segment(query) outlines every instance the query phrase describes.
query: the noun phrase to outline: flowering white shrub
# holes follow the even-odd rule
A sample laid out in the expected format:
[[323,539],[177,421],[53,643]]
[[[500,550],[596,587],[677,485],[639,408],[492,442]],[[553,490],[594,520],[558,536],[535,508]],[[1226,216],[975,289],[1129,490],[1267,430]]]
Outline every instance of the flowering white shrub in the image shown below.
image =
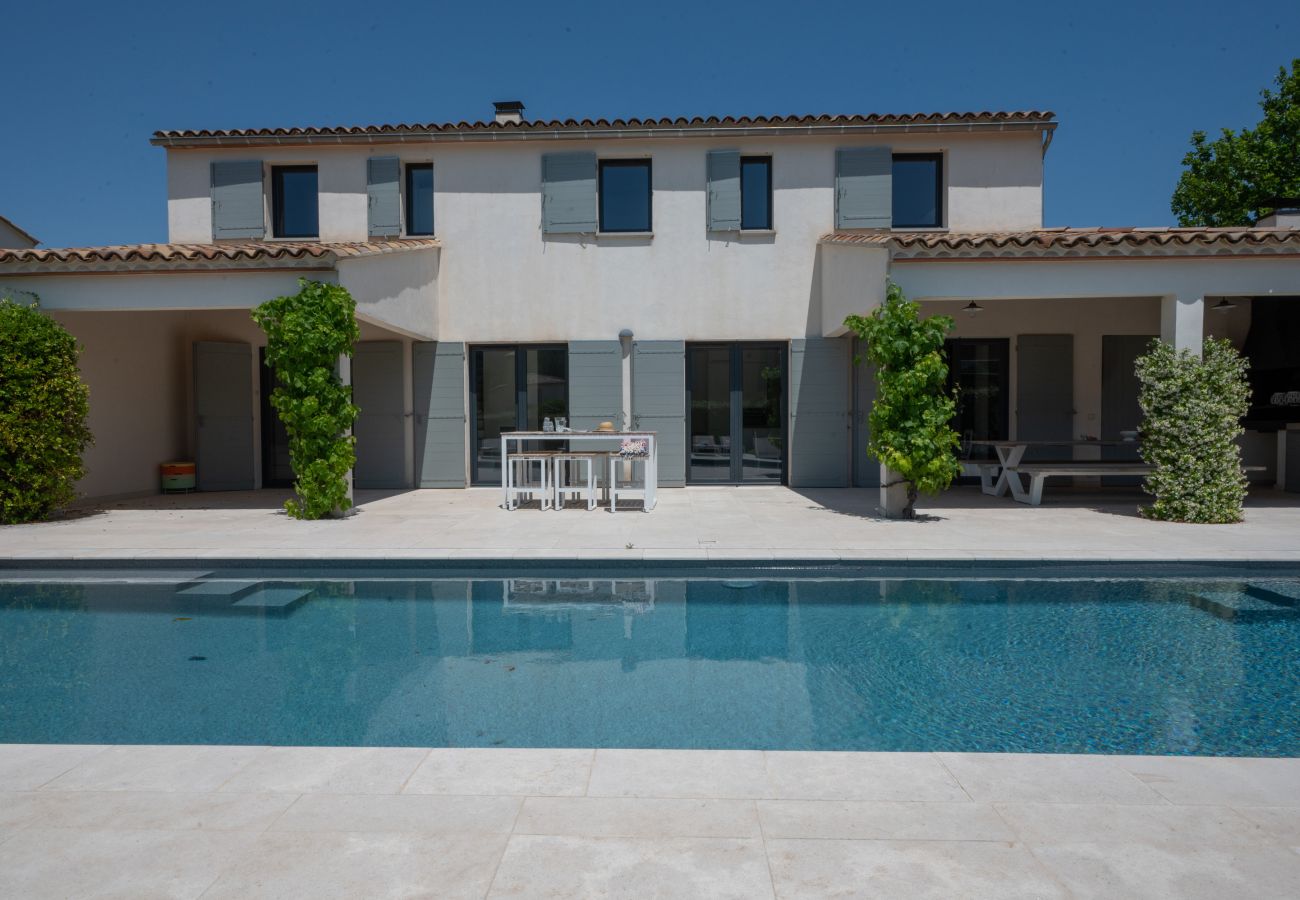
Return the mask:
[[1141,457],[1155,469],[1145,480],[1145,488],[1156,500],[1141,511],[1147,518],[1194,523],[1240,523],[1247,484],[1242,468],[1237,438],[1242,434],[1241,418],[1248,412],[1249,390],[1246,374],[1248,363],[1226,339],[1205,339],[1201,357],[1187,350],[1177,351],[1169,344],[1155,339],[1146,354],[1136,361],[1136,373],[1141,383],[1140,403],[1144,418],[1141,428]]

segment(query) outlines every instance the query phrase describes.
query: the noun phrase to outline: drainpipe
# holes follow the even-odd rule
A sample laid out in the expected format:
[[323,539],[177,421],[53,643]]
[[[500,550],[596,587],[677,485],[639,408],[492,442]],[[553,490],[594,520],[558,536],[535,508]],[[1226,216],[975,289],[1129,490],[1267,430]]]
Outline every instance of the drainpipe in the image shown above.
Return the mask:
[[621,430],[632,430],[632,415],[631,404],[632,389],[631,380],[632,376],[631,363],[632,343],[634,334],[631,328],[624,328],[619,333],[622,356],[622,412],[623,420]]

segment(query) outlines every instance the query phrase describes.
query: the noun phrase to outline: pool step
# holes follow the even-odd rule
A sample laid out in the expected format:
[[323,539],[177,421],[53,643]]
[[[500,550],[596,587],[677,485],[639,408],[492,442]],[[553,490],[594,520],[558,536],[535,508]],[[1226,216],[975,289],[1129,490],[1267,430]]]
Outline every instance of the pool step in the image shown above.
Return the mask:
[[177,591],[177,595],[182,597],[221,598],[235,600],[251,593],[265,583],[257,580],[226,580],[208,580],[195,582]]
[[203,613],[217,615],[261,612],[286,615],[314,593],[314,588],[282,583],[255,580],[224,579],[195,582],[177,592],[177,597],[198,603]]
[[314,590],[290,585],[275,585],[262,587],[242,596],[234,602],[233,606],[259,608],[271,610],[286,611],[312,594]]
[[1300,619],[1300,602],[1279,593],[1248,584],[1239,587],[1217,590],[1202,590],[1187,595],[1189,604],[1218,618],[1245,624],[1259,622]]

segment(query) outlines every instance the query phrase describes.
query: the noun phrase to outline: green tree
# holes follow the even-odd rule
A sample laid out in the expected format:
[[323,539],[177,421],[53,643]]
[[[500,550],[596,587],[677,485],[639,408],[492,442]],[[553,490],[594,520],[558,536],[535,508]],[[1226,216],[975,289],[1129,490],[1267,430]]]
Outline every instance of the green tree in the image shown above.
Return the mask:
[[299,279],[300,292],[267,301],[252,311],[254,321],[268,334],[266,361],[279,382],[269,398],[288,434],[296,497],[285,502],[286,511],[295,518],[314,519],[341,513],[350,507],[347,477],[355,462],[355,439],[349,432],[358,413],[350,389],[338,376],[338,362],[341,356],[351,356],[359,335],[353,297],[341,286]]
[[1154,339],[1146,353],[1136,361],[1136,373],[1141,384],[1139,400],[1143,415],[1140,454],[1154,469],[1145,479],[1145,488],[1156,500],[1142,511],[1147,518],[1194,523],[1235,523],[1242,519],[1247,482],[1243,472],[1237,440],[1243,431],[1241,421],[1249,407],[1248,364],[1227,339],[1205,339],[1201,356],[1185,349],[1177,352],[1171,344]]
[[79,345],[61,325],[40,312],[36,302],[20,302],[10,296],[0,296],[0,525],[40,520],[75,498],[75,483],[86,473],[80,454],[94,441],[87,424],[89,393],[78,372]]
[[960,437],[950,424],[956,409],[955,397],[947,386],[948,365],[943,350],[945,337],[955,324],[950,316],[919,317],[919,304],[907,300],[898,286],[890,282],[884,303],[866,316],[850,315],[844,324],[866,343],[865,358],[876,367],[877,394],[869,416],[869,453],[907,482],[908,503],[902,517],[913,518],[915,501],[921,493],[934,494],[946,489],[961,470],[956,456]]
[[1181,226],[1232,227],[1250,226],[1270,209],[1276,199],[1300,197],[1300,58],[1292,59],[1290,71],[1281,67],[1275,82],[1276,92],[1265,89],[1260,93],[1263,118],[1255,128],[1237,132],[1224,128],[1219,138],[1211,141],[1203,130],[1192,133],[1192,146],[1183,159],[1184,169],[1170,204]]

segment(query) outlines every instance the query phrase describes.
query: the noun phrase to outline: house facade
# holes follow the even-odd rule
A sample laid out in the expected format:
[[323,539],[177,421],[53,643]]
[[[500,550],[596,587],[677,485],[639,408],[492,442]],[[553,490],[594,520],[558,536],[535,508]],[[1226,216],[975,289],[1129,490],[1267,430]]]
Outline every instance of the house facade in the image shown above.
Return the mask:
[[[247,312],[270,297],[295,291],[298,277],[338,282],[356,297],[363,332],[349,371],[359,408],[356,486],[453,488],[499,483],[499,435],[562,417],[577,429],[605,422],[660,434],[659,483],[875,486],[880,473],[865,451],[873,382],[842,322],[880,302],[890,278],[926,310],[957,317],[949,357],[963,400],[958,424],[965,438],[1111,439],[1138,422],[1132,360],[1153,336],[1195,349],[1206,334],[1223,334],[1245,348],[1300,321],[1300,233],[1284,219],[1251,229],[1043,229],[1043,164],[1057,121],[1045,112],[600,121],[531,121],[519,104],[500,104],[491,122],[343,128],[157,132],[152,141],[167,152],[168,244],[0,252],[0,289],[33,294],[82,341],[96,443],[88,453],[84,494],[103,497],[152,491],[161,461],[196,459],[202,489],[229,490],[285,484],[290,478],[284,435],[266,399],[273,385],[259,355],[264,339]],[[1300,420],[1300,405],[1264,402],[1252,411],[1245,451],[1264,481],[1286,480],[1285,462],[1300,446],[1286,426]],[[1269,345],[1269,396],[1300,390],[1300,358]]]

